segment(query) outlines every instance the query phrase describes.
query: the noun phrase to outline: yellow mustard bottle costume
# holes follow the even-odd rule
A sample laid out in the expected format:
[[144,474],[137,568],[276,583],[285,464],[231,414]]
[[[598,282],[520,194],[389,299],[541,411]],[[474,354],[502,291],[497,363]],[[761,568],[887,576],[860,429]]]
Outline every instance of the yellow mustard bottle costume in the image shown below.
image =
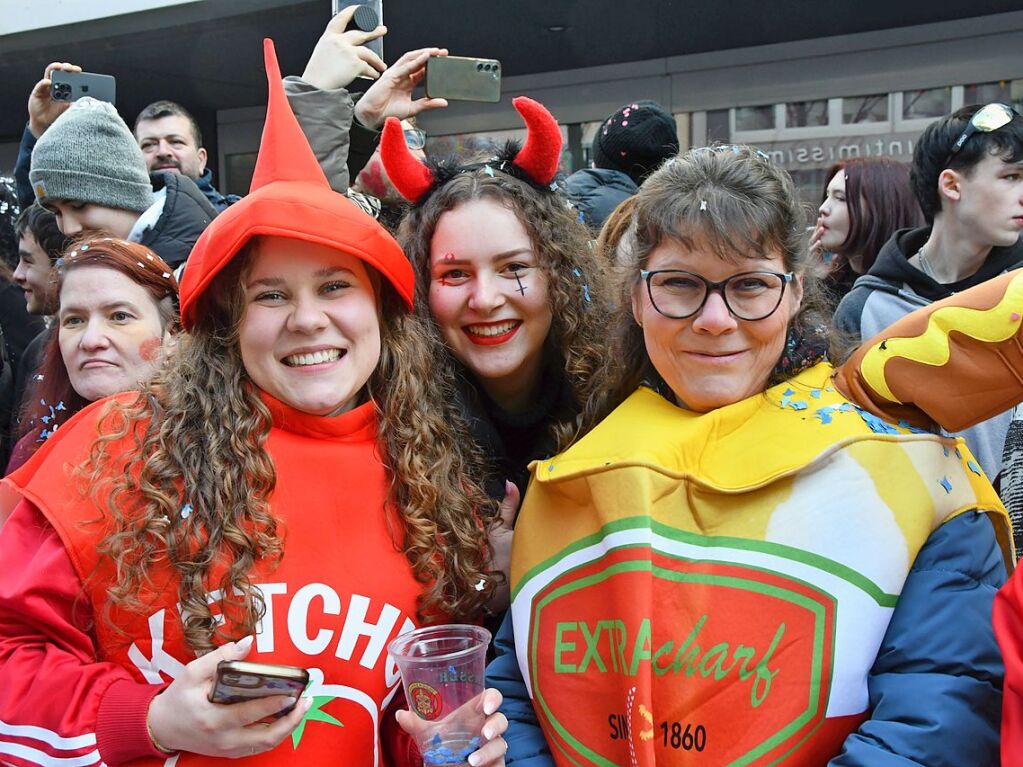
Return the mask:
[[512,567],[512,613],[518,664],[556,764],[636,765],[820,765],[838,753],[844,740],[869,715],[867,678],[914,560],[933,530],[970,509],[988,513],[1010,564],[1010,531],[999,499],[962,442],[888,423],[851,403],[832,384],[832,368],[824,362],[759,395],[702,415],[681,409],[642,387],[582,440],[559,456],[532,464],[534,476],[517,522]]

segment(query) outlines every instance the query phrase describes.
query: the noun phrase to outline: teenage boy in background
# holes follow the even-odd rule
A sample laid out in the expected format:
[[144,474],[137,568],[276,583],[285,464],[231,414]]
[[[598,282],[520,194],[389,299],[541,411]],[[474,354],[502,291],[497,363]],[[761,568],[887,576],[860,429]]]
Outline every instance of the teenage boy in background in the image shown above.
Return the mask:
[[[1021,265],[1023,252],[1019,234],[1023,228],[1023,117],[1004,103],[965,107],[927,127],[916,142],[910,180],[929,226],[898,231],[885,243],[868,273],[859,278],[839,306],[834,317],[836,326],[857,341],[877,334],[899,318],[917,308],[952,295]],[[1002,465],[1002,455],[1012,411],[1008,411],[970,428],[962,434],[992,483],[997,487]]]

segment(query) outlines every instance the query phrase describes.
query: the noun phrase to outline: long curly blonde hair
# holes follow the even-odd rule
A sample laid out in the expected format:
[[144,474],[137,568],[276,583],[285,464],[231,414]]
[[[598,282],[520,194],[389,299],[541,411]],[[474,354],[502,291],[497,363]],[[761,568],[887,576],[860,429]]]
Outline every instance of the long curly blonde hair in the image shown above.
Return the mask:
[[[264,446],[271,427],[270,413],[242,365],[237,332],[244,306],[241,284],[246,258],[240,254],[217,278],[201,299],[194,329],[185,335],[149,390],[132,400],[117,402],[101,420],[101,432],[80,472],[112,525],[98,549],[116,565],[116,577],[108,588],[107,621],[113,608],[141,611],[152,588],[155,568],[168,562],[177,580],[185,640],[199,654],[222,641],[252,633],[266,608],[251,579],[257,565],[275,566],[286,548],[270,502],[277,481],[273,461]],[[382,280],[381,359],[366,388],[378,409],[380,450],[390,475],[389,499],[403,528],[391,532],[424,587],[418,608],[421,621],[443,616],[459,620],[474,619],[499,578],[487,572],[491,553],[486,530],[494,505],[471,479],[478,471],[439,413],[447,393],[433,375],[442,353],[386,281]],[[206,598],[211,592],[225,620],[221,626]],[[179,513],[186,502],[192,507],[186,523]]]
[[[473,200],[491,200],[512,211],[528,233],[541,272],[547,279],[553,320],[547,346],[554,350],[567,378],[575,406],[581,407],[589,397],[606,349],[605,337],[611,302],[605,267],[595,256],[589,232],[560,193],[537,190],[528,183],[501,172],[487,173],[485,167],[463,171],[430,195],[424,203],[411,209],[402,223],[398,237],[416,272],[416,312],[428,325],[437,343],[443,344],[440,333],[430,313],[429,302],[431,242],[439,220],[444,213]],[[576,430],[577,412],[551,424],[550,433],[557,445],[567,444]],[[459,365],[449,351],[443,369],[445,383],[452,385]],[[457,423],[458,415],[449,412],[449,417]]]

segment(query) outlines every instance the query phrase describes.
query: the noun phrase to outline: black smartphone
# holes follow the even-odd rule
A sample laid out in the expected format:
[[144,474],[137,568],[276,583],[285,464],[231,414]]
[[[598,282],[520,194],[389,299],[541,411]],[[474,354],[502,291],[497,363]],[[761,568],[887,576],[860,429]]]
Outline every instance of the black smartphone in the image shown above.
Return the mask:
[[116,82],[114,77],[109,75],[84,72],[71,72],[60,70],[53,70],[50,77],[51,81],[51,97],[52,101],[72,102],[87,96],[114,104],[116,95]]
[[477,101],[495,103],[501,100],[501,66],[499,60],[448,56],[433,56],[428,59],[426,67],[425,87],[426,95],[431,98],[444,98],[450,100]]
[[[365,32],[371,31],[383,23],[382,0],[332,0],[332,16],[351,6],[359,6],[356,10],[348,29],[358,29]],[[374,52],[383,60],[383,38],[377,38],[364,45]]]
[[[292,695],[297,700],[308,684],[309,675],[307,670],[299,667],[243,661],[221,661],[217,667],[215,683],[209,697],[210,702],[225,704],[230,704],[275,695]],[[274,719],[283,716],[292,710],[293,706],[274,714]]]

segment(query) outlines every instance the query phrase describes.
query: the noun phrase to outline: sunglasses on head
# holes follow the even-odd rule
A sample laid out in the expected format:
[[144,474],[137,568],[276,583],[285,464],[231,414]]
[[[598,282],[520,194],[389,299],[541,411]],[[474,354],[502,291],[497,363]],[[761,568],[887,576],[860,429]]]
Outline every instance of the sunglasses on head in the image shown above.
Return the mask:
[[972,135],[979,132],[989,133],[997,130],[1010,123],[1015,116],[1019,114],[1013,107],[1002,103],[990,103],[978,110],[971,118],[966,128],[954,143],[944,164],[947,166],[955,154],[959,152]]

